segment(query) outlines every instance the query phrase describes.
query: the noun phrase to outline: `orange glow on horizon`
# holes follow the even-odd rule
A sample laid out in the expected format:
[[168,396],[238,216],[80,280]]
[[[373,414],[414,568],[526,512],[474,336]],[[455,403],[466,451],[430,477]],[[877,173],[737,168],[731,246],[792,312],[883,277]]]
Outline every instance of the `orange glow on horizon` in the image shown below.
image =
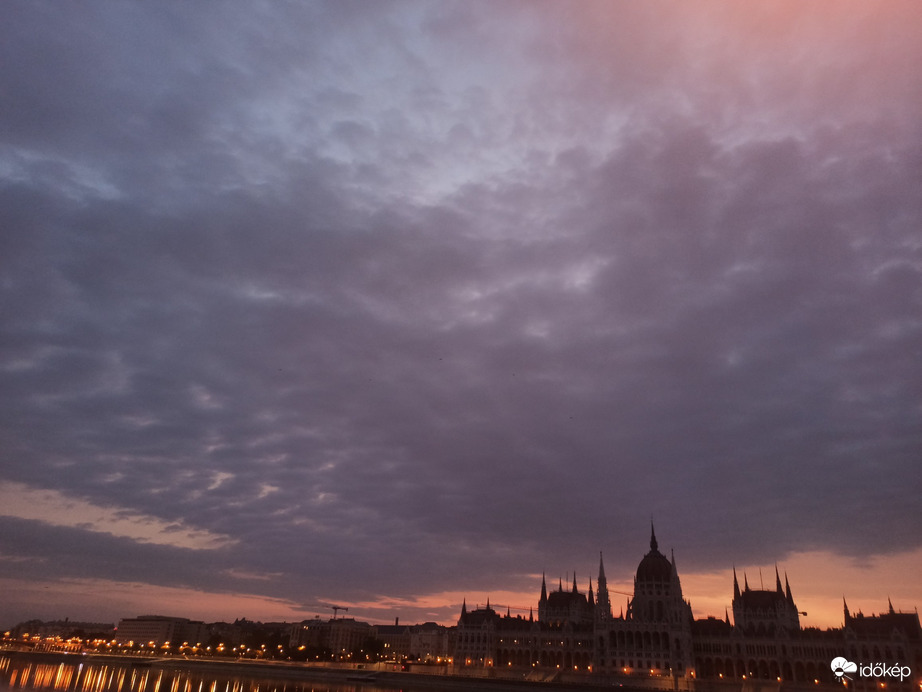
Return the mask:
[[[43,603],[72,612],[75,604],[81,604],[86,619],[91,619],[94,608],[105,609],[104,619],[116,619],[152,612],[208,621],[230,621],[241,616],[264,621],[301,621],[318,615],[325,618],[333,615],[319,607],[306,608],[293,600],[246,593],[227,593],[108,580],[70,580],[31,582],[13,579],[0,579],[0,589],[18,593],[21,601]],[[837,628],[843,625],[842,599],[844,595],[851,612],[878,613],[886,611],[889,597],[896,609],[910,612],[922,602],[922,593],[914,576],[922,572],[922,549],[889,556],[879,556],[860,561],[823,551],[793,554],[778,562],[782,580],[787,575],[797,608],[809,614],[800,616],[802,627]],[[396,616],[406,623],[433,621],[449,626],[456,624],[463,601],[471,611],[488,603],[502,616],[510,607],[510,615],[528,618],[530,609],[536,619],[541,577],[535,576],[535,588],[520,591],[498,590],[489,592],[448,590],[413,596],[383,596],[354,602],[329,593],[316,602],[341,602],[349,608],[348,616],[375,624],[392,622]],[[690,601],[695,617],[723,617],[731,608],[733,585],[732,568],[714,572],[679,572],[684,597]],[[775,588],[774,564],[736,566],[741,587],[745,572],[751,588]],[[629,596],[618,592],[631,592],[633,583],[610,579],[608,584],[614,617],[626,608]],[[608,573],[617,572],[611,559]],[[760,586],[758,573],[761,566],[763,582]]]

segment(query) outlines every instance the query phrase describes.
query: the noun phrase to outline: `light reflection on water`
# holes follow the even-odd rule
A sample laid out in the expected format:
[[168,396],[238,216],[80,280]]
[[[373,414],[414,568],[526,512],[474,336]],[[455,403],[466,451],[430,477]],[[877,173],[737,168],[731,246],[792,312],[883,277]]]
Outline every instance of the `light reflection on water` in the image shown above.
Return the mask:
[[34,692],[43,691],[66,692],[384,692],[385,688],[367,684],[352,684],[329,681],[284,680],[242,675],[225,675],[211,671],[196,671],[137,664],[126,662],[107,663],[89,660],[69,662],[39,662],[27,656],[0,655],[0,692]]

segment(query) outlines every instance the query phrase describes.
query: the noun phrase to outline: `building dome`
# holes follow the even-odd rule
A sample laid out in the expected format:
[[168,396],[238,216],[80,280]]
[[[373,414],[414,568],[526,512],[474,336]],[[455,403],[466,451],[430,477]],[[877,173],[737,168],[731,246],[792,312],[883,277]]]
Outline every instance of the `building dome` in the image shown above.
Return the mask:
[[669,582],[672,577],[672,566],[668,559],[657,550],[654,549],[647,553],[640,563],[637,570],[636,576],[637,582]]
[[663,582],[668,583],[672,580],[673,570],[671,562],[662,554],[658,550],[658,545],[651,525],[651,533],[650,550],[641,561],[637,569],[636,576],[637,583],[646,582]]

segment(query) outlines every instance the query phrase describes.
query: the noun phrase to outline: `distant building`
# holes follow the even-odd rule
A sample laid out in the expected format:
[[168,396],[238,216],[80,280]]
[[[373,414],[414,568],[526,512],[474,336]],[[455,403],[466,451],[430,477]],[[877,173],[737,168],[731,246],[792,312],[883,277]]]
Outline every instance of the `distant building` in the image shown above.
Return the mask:
[[338,661],[358,661],[364,659],[365,647],[372,644],[375,637],[375,627],[365,622],[357,621],[353,618],[341,618],[325,621],[315,618],[289,627],[289,647],[297,649],[303,647],[315,653],[324,655]]
[[26,634],[43,638],[48,637],[60,637],[66,639],[72,637],[80,637],[85,639],[91,637],[111,638],[114,628],[112,623],[104,623],[73,621],[67,619],[51,621],[31,620],[20,623],[10,629],[12,637],[21,637]]
[[317,617],[312,619],[300,622],[290,626],[289,647],[293,649],[305,648],[315,652],[325,649],[329,649],[328,645],[329,641],[328,630],[326,626],[326,622]]
[[382,656],[385,660],[392,660],[399,661],[411,657],[416,658],[411,651],[411,628],[406,625],[400,625],[398,621],[393,625],[378,625],[374,627],[375,637],[381,642]]
[[161,646],[168,642],[172,644],[180,644],[187,642],[194,644],[205,641],[210,634],[202,621],[193,621],[183,618],[147,615],[134,618],[128,618],[120,620],[116,628],[115,639],[119,644],[132,644]]
[[450,629],[434,622],[427,622],[409,627],[409,655],[419,661],[426,662],[444,662],[451,656]]

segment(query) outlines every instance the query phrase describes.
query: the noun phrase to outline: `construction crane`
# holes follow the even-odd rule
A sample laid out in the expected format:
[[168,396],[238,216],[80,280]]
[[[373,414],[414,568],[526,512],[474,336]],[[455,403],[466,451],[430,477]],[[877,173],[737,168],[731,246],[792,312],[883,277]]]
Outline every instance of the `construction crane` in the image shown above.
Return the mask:
[[339,610],[348,611],[349,607],[338,605],[326,603],[307,603],[306,606],[311,607],[315,607],[328,608],[333,610],[333,619],[336,620]]
[[349,611],[348,607],[337,605],[330,604],[326,604],[326,607],[333,609],[333,619],[335,620],[337,616],[339,610]]

